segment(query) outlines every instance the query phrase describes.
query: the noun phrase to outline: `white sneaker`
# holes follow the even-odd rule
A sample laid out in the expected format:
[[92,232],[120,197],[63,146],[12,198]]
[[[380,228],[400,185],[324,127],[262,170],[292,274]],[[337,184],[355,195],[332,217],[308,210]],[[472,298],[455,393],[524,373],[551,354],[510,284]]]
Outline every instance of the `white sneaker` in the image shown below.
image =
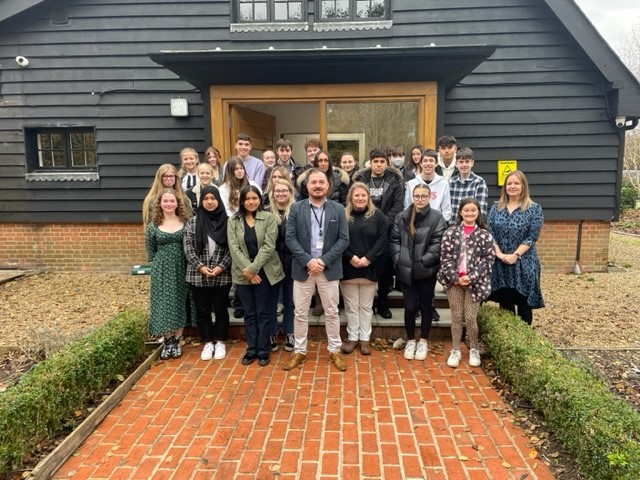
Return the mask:
[[427,356],[428,348],[428,344],[426,340],[420,340],[417,345],[416,348],[415,353],[415,357],[414,355],[415,360],[426,360]]
[[214,350],[214,344],[211,342],[206,342],[204,346],[201,355],[201,360],[206,361],[208,361],[212,359]]
[[404,358],[408,360],[413,360],[415,356],[416,344],[415,340],[409,340],[406,345],[404,351]]
[[447,365],[452,368],[457,368],[462,358],[461,350],[457,349],[453,349],[451,352],[449,357],[447,361]]
[[479,367],[481,364],[481,360],[480,353],[478,349],[471,349],[470,352],[469,361],[469,365],[472,367]]
[[217,341],[215,345],[215,350],[214,359],[219,360],[224,359],[226,355],[226,344],[221,341]]

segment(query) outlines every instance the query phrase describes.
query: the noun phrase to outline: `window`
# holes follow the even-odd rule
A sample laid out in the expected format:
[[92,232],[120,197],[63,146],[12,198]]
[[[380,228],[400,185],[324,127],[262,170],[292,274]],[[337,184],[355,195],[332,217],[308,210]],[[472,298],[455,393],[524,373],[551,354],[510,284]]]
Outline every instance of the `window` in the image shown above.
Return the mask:
[[294,22],[303,20],[305,0],[237,0],[238,7],[237,18],[239,22]]
[[389,0],[319,0],[319,19],[323,21],[341,21],[384,20],[389,18]]
[[40,171],[54,172],[59,171],[82,171],[89,172],[97,170],[95,131],[90,127],[70,127],[68,128],[26,128],[25,135],[28,168],[29,172]]

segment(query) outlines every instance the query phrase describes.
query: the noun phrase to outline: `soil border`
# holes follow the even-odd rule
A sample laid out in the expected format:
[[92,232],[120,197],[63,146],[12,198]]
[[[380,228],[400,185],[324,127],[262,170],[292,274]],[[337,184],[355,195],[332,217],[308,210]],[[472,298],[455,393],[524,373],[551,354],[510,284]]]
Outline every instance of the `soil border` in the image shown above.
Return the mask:
[[108,398],[104,401],[49,454],[34,467],[27,479],[50,478],[74,452],[95,429],[100,422],[114,409],[137,382],[151,367],[153,363],[159,356],[162,346],[156,348],[138,368],[118,386]]

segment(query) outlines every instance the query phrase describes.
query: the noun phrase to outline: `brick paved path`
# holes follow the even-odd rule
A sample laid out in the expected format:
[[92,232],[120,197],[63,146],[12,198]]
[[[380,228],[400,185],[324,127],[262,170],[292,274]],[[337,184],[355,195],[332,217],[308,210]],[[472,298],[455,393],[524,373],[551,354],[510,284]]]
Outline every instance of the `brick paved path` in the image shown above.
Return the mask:
[[330,366],[325,342],[310,342],[308,359],[301,369],[286,373],[281,367],[290,354],[282,351],[272,355],[272,363],[266,367],[240,365],[245,343],[229,345],[226,360],[205,362],[199,360],[200,346],[185,345],[183,359],[160,363],[152,368],[53,477],[57,479],[316,479],[492,479],[554,479],[548,468],[538,459],[530,459],[528,441],[519,428],[514,427],[502,401],[480,368],[469,369],[466,356],[457,371],[447,367],[443,342],[431,342],[427,362],[406,361],[400,352],[373,352],[369,358],[356,353],[346,356],[348,370],[342,374]]

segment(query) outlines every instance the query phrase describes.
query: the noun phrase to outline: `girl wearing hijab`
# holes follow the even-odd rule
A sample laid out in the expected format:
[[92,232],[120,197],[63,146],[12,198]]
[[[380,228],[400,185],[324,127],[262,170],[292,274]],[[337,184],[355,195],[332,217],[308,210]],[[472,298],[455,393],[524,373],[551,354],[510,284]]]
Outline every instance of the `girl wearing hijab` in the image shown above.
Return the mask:
[[[202,336],[203,349],[201,355],[201,360],[222,359],[226,356],[226,342],[229,323],[229,316],[227,305],[231,284],[231,259],[227,239],[227,215],[218,188],[210,185],[201,188],[200,201],[196,210],[196,215],[187,222],[185,229],[184,250],[187,261],[186,281],[191,285],[195,295],[197,312],[197,324]],[[211,315],[212,309],[215,315],[215,325],[213,324]]]

